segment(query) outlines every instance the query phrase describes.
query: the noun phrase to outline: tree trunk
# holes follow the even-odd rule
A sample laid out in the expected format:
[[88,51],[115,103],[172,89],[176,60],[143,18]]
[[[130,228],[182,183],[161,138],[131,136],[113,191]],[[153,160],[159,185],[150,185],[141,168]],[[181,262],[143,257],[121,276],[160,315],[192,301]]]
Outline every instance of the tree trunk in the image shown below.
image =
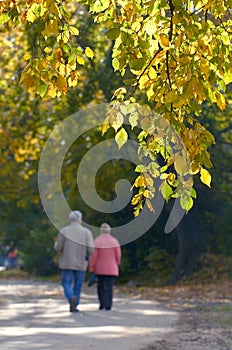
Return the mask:
[[200,205],[196,201],[195,205],[188,214],[184,216],[182,220],[176,228],[176,231],[178,239],[179,249],[175,266],[173,273],[167,282],[167,286],[168,285],[174,284],[180,280],[183,276],[190,275],[197,270],[197,258],[205,252],[206,252],[206,241],[204,233],[204,221],[202,215],[202,210],[200,209]]

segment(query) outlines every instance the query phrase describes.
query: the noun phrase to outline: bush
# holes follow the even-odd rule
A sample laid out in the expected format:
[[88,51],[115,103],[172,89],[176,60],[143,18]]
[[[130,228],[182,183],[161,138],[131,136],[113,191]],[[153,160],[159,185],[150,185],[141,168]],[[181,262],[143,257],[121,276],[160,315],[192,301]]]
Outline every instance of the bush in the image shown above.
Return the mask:
[[31,231],[28,237],[25,238],[22,242],[20,252],[21,250],[22,263],[21,268],[26,271],[34,274],[38,276],[48,276],[52,275],[57,274],[58,270],[58,266],[54,261],[55,255],[56,253],[53,247],[54,241],[54,233],[50,231],[46,230],[47,231]]

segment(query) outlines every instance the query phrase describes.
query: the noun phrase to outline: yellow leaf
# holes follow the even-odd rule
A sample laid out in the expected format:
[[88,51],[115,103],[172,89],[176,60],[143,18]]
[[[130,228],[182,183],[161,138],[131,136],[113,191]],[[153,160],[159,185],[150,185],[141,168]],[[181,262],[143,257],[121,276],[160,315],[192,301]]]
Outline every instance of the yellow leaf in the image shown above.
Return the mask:
[[194,175],[198,173],[200,169],[199,166],[194,163],[192,163],[190,169],[190,174]]
[[54,83],[51,83],[48,88],[47,95],[53,98],[56,97],[56,89],[53,84]]
[[39,140],[37,139],[39,138],[32,138],[30,141],[30,142],[32,145],[37,144]]
[[76,27],[72,26],[70,26],[69,29],[72,35],[77,35],[78,36],[79,35],[79,31]]
[[145,179],[143,175],[139,175],[136,179],[134,183],[134,186],[137,187],[142,187],[142,186],[146,187]]
[[152,67],[150,67],[148,73],[149,78],[151,79],[155,79],[157,76],[156,70]]
[[143,30],[150,36],[151,36],[155,33],[157,29],[157,25],[154,20],[150,20],[146,22],[144,22],[143,26]]
[[60,11],[56,3],[54,2],[52,2],[49,8],[50,11],[57,16],[60,16]]
[[23,57],[23,59],[27,61],[28,60],[31,58],[31,54],[29,53],[25,53]]
[[44,52],[48,54],[49,53],[51,52],[51,48],[47,47],[45,47]]
[[143,193],[143,195],[145,198],[152,199],[154,196],[152,192],[148,190],[145,190]]
[[36,20],[36,16],[34,12],[30,9],[27,11],[27,16],[26,17],[27,21],[31,22],[32,23]]
[[56,35],[57,33],[58,35],[58,23],[57,19],[55,20],[53,20],[49,22],[48,27],[48,32],[49,30],[51,34],[52,33]]
[[202,168],[200,170],[200,180],[209,187],[212,187],[210,186],[211,182],[211,176],[210,174],[206,169]]
[[131,203],[132,205],[136,205],[141,199],[141,197],[137,195],[138,196],[134,196],[131,201]]
[[23,80],[23,84],[27,90],[30,88],[35,88],[36,86],[35,80],[33,78],[30,74],[27,74],[25,78]]
[[123,128],[121,128],[117,133],[115,136],[115,140],[118,145],[119,149],[125,144],[128,138],[128,135],[125,129]]
[[94,54],[91,48],[87,47],[85,49],[85,53],[87,57],[92,59],[94,56]]
[[45,70],[47,66],[47,62],[45,58],[43,59],[39,62],[39,63],[37,67],[40,72],[44,70],[44,68]]
[[168,37],[167,37],[163,35],[161,35],[160,38],[160,42],[162,47],[168,47],[169,45],[169,41]]
[[83,57],[79,56],[76,57],[78,58],[76,58],[78,63],[81,65],[84,65],[85,63],[85,59],[84,61]]
[[132,27],[131,25],[132,30],[135,30],[133,31],[138,32],[141,28],[141,23],[139,22],[136,22],[132,23]]
[[108,122],[108,119],[106,119],[103,124],[102,127],[102,135],[104,135],[106,131],[110,128],[110,126]]
[[147,74],[144,74],[139,80],[139,84],[141,89],[142,89],[149,84],[146,84],[150,82],[150,79]]
[[66,93],[68,89],[67,87],[67,83],[65,78],[63,76],[59,75],[56,82],[57,89],[62,93]]
[[126,88],[122,87],[118,88],[114,93],[114,96],[117,96],[122,94],[126,94],[127,92]]
[[53,34],[57,35],[58,33],[58,21],[56,20],[51,20],[48,22],[46,22],[44,31],[42,33],[44,37],[51,36],[49,35]]
[[64,76],[66,75],[66,68],[65,64],[61,63],[59,66],[59,73]]
[[175,40],[175,46],[179,48],[180,47],[181,47],[183,41],[183,37],[182,33],[178,35]]
[[226,101],[224,95],[223,96],[220,92],[217,97],[217,106],[222,110],[224,110],[226,107]]
[[[77,86],[78,82],[79,76],[78,72],[72,71],[69,78],[68,79],[68,84],[70,87],[74,87]],[[67,69],[67,66],[66,67]]]
[[154,95],[155,94],[153,88],[153,86],[149,86],[151,87],[146,91],[146,93],[148,100],[152,100],[151,99]]

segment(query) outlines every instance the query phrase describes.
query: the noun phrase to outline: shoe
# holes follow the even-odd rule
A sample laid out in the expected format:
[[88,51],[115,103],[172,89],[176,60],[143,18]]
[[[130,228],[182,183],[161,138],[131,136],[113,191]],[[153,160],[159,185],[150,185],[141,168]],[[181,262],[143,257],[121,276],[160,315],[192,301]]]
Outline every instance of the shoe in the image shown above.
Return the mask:
[[70,308],[70,312],[75,313],[79,312],[79,310],[77,309],[73,310],[72,312]]
[[106,307],[107,312],[108,311],[111,310],[111,307]]
[[105,307],[101,306],[100,305],[99,310],[103,310],[104,308]]
[[71,298],[70,305],[70,312],[75,312],[76,308],[76,300],[77,300],[76,296],[74,296]]

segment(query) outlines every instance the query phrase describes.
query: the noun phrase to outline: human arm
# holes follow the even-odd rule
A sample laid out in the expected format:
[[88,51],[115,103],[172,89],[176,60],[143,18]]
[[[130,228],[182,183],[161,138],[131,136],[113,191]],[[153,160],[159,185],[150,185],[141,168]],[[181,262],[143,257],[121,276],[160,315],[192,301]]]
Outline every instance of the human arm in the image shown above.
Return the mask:
[[91,255],[93,253],[94,249],[94,241],[92,233],[89,229],[87,235],[87,245],[86,243],[88,255]]
[[64,244],[65,238],[63,234],[64,233],[59,232],[57,239],[54,244],[54,249],[58,252],[62,252]]
[[120,245],[119,245],[115,247],[115,255],[117,264],[120,265],[121,260],[121,256],[122,252],[121,254],[121,249]]
[[95,267],[98,255],[98,250],[99,249],[95,248],[89,259],[89,271],[91,272],[95,272]]

